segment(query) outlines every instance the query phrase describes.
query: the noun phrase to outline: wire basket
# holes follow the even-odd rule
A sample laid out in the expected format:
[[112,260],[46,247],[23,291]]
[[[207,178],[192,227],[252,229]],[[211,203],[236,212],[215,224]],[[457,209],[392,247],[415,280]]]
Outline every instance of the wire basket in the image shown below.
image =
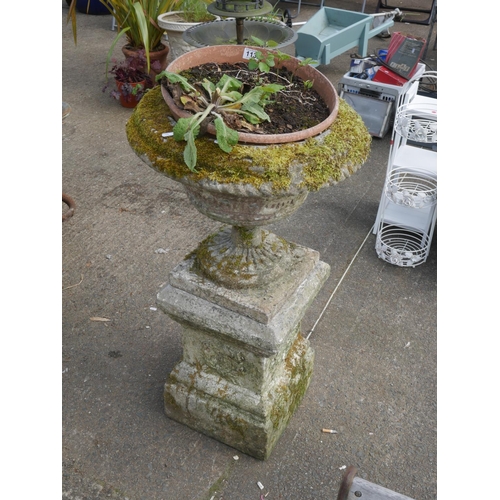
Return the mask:
[[382,225],[377,234],[375,249],[379,258],[391,264],[403,267],[414,267],[424,263],[428,255],[431,239],[427,233],[423,233],[415,230],[393,225]]
[[414,104],[410,102],[399,107],[396,113],[394,128],[395,132],[401,136],[409,140],[421,143],[437,143],[437,105],[433,103],[431,104],[426,103]]
[[396,204],[418,209],[432,206],[437,203],[437,179],[423,172],[413,170],[409,171],[404,167],[400,167],[392,170],[386,182],[385,189],[385,194],[390,200]]

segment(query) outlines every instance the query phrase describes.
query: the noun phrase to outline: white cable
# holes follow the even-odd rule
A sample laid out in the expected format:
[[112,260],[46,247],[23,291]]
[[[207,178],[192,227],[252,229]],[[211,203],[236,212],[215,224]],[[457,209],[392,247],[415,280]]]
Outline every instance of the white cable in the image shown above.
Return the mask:
[[315,328],[321,319],[324,313],[328,307],[333,297],[337,290],[340,286],[344,278],[347,274],[354,261],[363,247],[371,233],[373,229],[373,225],[369,231],[362,243],[343,274],[334,290],[330,296],[327,302],[316,321],[305,339],[309,339]]

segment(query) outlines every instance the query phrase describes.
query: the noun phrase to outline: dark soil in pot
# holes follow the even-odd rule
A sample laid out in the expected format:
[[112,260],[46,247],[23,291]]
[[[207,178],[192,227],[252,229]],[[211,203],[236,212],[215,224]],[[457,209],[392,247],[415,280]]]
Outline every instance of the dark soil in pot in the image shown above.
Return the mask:
[[[287,87],[272,97],[273,102],[267,105],[265,109],[270,118],[270,122],[265,121],[259,124],[253,133],[260,134],[283,134],[307,129],[325,120],[330,114],[328,107],[316,91],[309,87],[308,83],[285,68],[281,68],[276,72],[273,67],[269,72],[264,73],[257,70],[249,70],[247,63],[237,63],[233,64],[225,63],[218,64],[214,63],[207,63],[179,73],[192,83],[199,82],[206,78],[216,84],[225,73],[243,82],[248,90],[257,85],[264,85],[273,82]],[[163,78],[161,83],[167,89],[177,102],[178,107],[183,107],[175,97],[176,93],[175,86]],[[228,126],[242,132],[247,132],[247,129],[239,129],[226,121]]]

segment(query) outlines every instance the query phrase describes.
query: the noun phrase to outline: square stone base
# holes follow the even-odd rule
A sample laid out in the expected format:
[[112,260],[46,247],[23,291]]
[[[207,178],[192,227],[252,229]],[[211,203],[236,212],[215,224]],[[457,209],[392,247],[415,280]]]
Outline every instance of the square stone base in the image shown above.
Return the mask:
[[261,460],[267,459],[278,439],[284,430],[308,388],[312,374],[314,354],[307,341],[299,334],[289,350],[279,371],[281,375],[272,381],[264,392],[260,393],[235,385],[219,376],[211,369],[189,364],[182,360],[174,369],[165,384],[164,397],[166,414],[171,418],[222,442],[242,452]]
[[190,258],[186,259],[171,273],[170,282],[158,295],[157,302],[162,310],[183,326],[183,357],[168,377],[164,388],[165,411],[169,417],[256,458],[266,460],[308,388],[312,374],[314,354],[307,341],[300,333],[300,323],[305,312],[328,276],[330,267],[319,260],[317,252],[303,248],[303,255],[294,270],[268,290],[235,291],[223,288],[197,274]]

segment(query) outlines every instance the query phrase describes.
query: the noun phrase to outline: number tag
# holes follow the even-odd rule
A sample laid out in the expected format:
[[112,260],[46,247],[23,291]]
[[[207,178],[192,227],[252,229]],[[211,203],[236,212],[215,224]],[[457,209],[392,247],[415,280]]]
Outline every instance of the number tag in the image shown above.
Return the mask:
[[246,47],[244,50],[243,57],[245,59],[250,59],[255,58],[256,51],[252,49]]

